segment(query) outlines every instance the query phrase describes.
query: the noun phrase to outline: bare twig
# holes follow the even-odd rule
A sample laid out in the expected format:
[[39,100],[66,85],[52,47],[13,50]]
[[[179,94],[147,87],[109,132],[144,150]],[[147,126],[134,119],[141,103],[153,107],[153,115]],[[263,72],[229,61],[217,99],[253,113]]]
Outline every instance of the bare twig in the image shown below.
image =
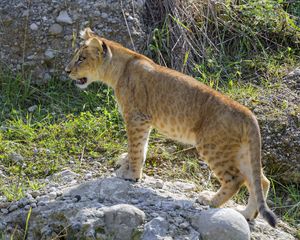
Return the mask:
[[134,51],[136,51],[136,50],[132,37],[131,33],[127,20],[124,10],[123,5],[123,1],[121,1],[121,5],[122,13],[127,29],[131,42],[132,46]]

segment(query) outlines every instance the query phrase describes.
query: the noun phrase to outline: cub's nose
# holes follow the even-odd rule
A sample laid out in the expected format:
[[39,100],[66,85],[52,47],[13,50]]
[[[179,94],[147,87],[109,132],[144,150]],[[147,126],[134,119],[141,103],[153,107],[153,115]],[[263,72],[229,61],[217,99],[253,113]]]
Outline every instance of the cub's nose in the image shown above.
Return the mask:
[[71,73],[71,70],[67,67],[66,66],[65,71],[68,75],[69,74]]

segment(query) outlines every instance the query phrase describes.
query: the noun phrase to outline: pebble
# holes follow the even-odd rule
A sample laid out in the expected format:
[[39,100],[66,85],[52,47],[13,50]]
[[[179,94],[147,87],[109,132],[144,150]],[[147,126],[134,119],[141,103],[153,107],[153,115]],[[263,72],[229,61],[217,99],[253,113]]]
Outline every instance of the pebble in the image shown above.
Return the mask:
[[71,18],[68,14],[67,11],[61,11],[59,14],[59,15],[56,19],[57,22],[61,23],[72,24],[73,22]]
[[33,208],[36,208],[37,206],[37,204],[36,203],[32,203],[29,205]]
[[51,199],[55,199],[57,197],[57,193],[55,192],[52,192],[48,193],[49,198]]
[[49,33],[53,35],[57,35],[61,33],[63,30],[62,26],[60,24],[54,23],[56,24],[51,25],[49,29]]
[[196,187],[195,184],[183,182],[176,181],[175,183],[174,181],[175,186],[179,188],[183,191],[185,192],[189,192],[195,190]]
[[38,107],[37,105],[34,105],[28,108],[29,113],[30,112],[34,112]]
[[161,189],[163,188],[164,184],[164,182],[162,181],[159,181],[155,182],[155,187]]
[[47,203],[43,201],[39,201],[37,205],[38,206],[45,206],[46,204]]
[[91,174],[90,172],[86,174],[84,178],[87,179],[91,179],[92,177],[92,172]]
[[31,192],[32,197],[35,198],[41,195],[41,192],[37,190],[35,190]]
[[29,10],[24,10],[22,14],[22,17],[28,17],[29,15]]
[[38,30],[38,28],[37,24],[33,23],[30,25],[30,29],[34,31]]
[[8,210],[10,212],[14,211],[14,210],[18,209],[18,205],[16,204],[14,204],[10,206]]
[[9,158],[13,161],[17,162],[21,162],[25,159],[24,158],[21,154],[17,153],[13,153],[9,155]]
[[31,207],[31,205],[27,205],[23,208],[26,210],[29,210]]
[[9,212],[8,209],[4,208],[0,210],[3,214],[7,214]]
[[44,54],[47,60],[50,60],[54,58],[55,56],[55,52],[51,49],[47,49]]
[[108,14],[104,12],[104,13],[101,14],[101,17],[104,18],[108,18]]

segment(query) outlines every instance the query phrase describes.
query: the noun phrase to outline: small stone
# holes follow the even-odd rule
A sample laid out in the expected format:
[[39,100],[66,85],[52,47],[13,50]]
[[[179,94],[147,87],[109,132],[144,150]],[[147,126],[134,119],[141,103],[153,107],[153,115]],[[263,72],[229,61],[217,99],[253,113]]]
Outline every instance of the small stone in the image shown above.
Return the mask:
[[51,80],[51,75],[49,73],[45,73],[43,77],[44,80],[47,81]]
[[159,216],[153,219],[145,225],[143,234],[141,238],[143,240],[156,240],[165,239],[164,237],[166,236],[168,229],[169,224],[168,223],[165,219]]
[[32,197],[35,198],[41,195],[40,191],[36,190],[35,190],[31,192]]
[[29,15],[29,10],[24,10],[22,14],[22,17],[28,17]]
[[23,156],[18,153],[13,153],[9,155],[9,157],[12,161],[16,162],[20,162],[24,160]]
[[189,227],[189,223],[188,222],[184,222],[180,224],[179,227],[185,229]]
[[55,192],[50,192],[48,195],[50,199],[55,199],[57,197],[57,193]]
[[49,29],[49,33],[53,35],[55,35],[60,34],[63,30],[62,26],[56,23],[52,25],[51,25]]
[[162,189],[164,185],[164,182],[160,180],[156,182],[155,185],[156,188]]
[[56,19],[57,22],[62,23],[72,24],[73,22],[69,15],[68,15],[67,11],[61,11],[59,14],[59,15]]
[[54,58],[55,56],[55,52],[51,49],[47,49],[44,54],[47,60],[50,60]]
[[4,214],[8,214],[9,210],[8,212],[8,209],[4,208],[0,210],[2,211],[1,212]]
[[196,187],[195,184],[183,182],[177,181],[173,183],[175,184],[174,185],[182,190],[182,191],[186,192],[190,192],[194,190],[195,190]]
[[32,203],[29,205],[33,208],[36,208],[37,206],[37,204],[36,203]]
[[14,204],[10,206],[8,210],[10,212],[14,211],[14,210],[18,209],[18,205],[16,204]]
[[103,18],[108,18],[108,14],[106,13],[102,13],[101,16]]
[[33,23],[30,25],[30,29],[34,31],[38,30],[38,28],[37,24]]
[[47,204],[43,201],[40,201],[40,203],[39,201],[37,205],[40,206],[45,206]]
[[34,105],[28,108],[29,113],[30,112],[34,112],[38,107],[37,105]]
[[87,179],[91,179],[92,177],[92,172],[91,174],[90,172],[86,174],[84,178],[87,180]]
[[128,21],[133,21],[134,19],[130,14],[127,18]]
[[29,210],[31,207],[31,205],[27,205],[23,208],[26,210]]

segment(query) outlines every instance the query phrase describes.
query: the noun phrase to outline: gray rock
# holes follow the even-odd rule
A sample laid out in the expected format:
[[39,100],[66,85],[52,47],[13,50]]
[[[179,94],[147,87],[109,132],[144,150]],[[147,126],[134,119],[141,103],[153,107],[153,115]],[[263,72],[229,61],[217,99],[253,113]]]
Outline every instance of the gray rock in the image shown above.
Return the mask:
[[30,29],[34,31],[38,30],[38,28],[37,24],[33,23],[30,25]]
[[54,58],[55,56],[55,52],[51,49],[47,49],[44,54],[47,60],[50,60]]
[[49,33],[53,35],[56,35],[60,34],[63,30],[62,26],[56,23],[52,25],[51,25],[49,29]]
[[7,214],[9,212],[8,209],[2,208],[1,211],[3,214]]
[[189,192],[195,190],[196,186],[194,185],[196,184],[183,182],[177,181],[173,183],[175,184],[174,185],[180,189],[185,192]]
[[31,205],[27,205],[23,208],[26,210],[29,210],[31,207]]
[[21,154],[17,153],[13,153],[9,155],[9,158],[13,161],[17,162],[21,162],[25,159],[24,158]]
[[104,208],[104,212],[105,226],[107,232],[113,234],[115,240],[132,240],[134,234],[136,229],[144,222],[145,218],[145,213],[139,209],[131,205],[125,204],[120,204],[108,208]]
[[38,107],[37,105],[34,105],[28,108],[29,113],[30,112],[34,112]]
[[9,212],[16,211],[14,210],[18,209],[18,205],[16,204],[14,204],[10,206],[8,210]]
[[126,181],[122,179],[116,178],[107,178],[109,179],[104,179],[101,181],[100,192],[99,197],[103,199],[117,200],[120,201],[128,199],[128,192],[130,189],[130,182]]
[[50,192],[48,195],[50,199],[53,199],[57,197],[57,193],[55,192]]
[[30,12],[29,10],[24,10],[22,14],[22,17],[28,17]]
[[250,239],[250,231],[248,223],[242,215],[236,211],[232,209],[226,208],[220,209],[211,209],[197,213],[193,214],[190,219],[191,225],[201,234],[201,239],[206,240],[219,240],[221,235],[222,240],[245,240]]
[[57,22],[62,23],[72,24],[73,22],[71,18],[68,14],[67,11],[61,11],[59,14],[59,15],[56,19]]
[[32,197],[35,198],[41,195],[41,192],[37,190],[35,190],[31,192]]
[[167,221],[163,218],[159,216],[153,219],[149,222],[145,224],[144,231],[141,239],[144,240],[158,240],[163,238],[161,237],[165,237],[168,231],[168,221]]

